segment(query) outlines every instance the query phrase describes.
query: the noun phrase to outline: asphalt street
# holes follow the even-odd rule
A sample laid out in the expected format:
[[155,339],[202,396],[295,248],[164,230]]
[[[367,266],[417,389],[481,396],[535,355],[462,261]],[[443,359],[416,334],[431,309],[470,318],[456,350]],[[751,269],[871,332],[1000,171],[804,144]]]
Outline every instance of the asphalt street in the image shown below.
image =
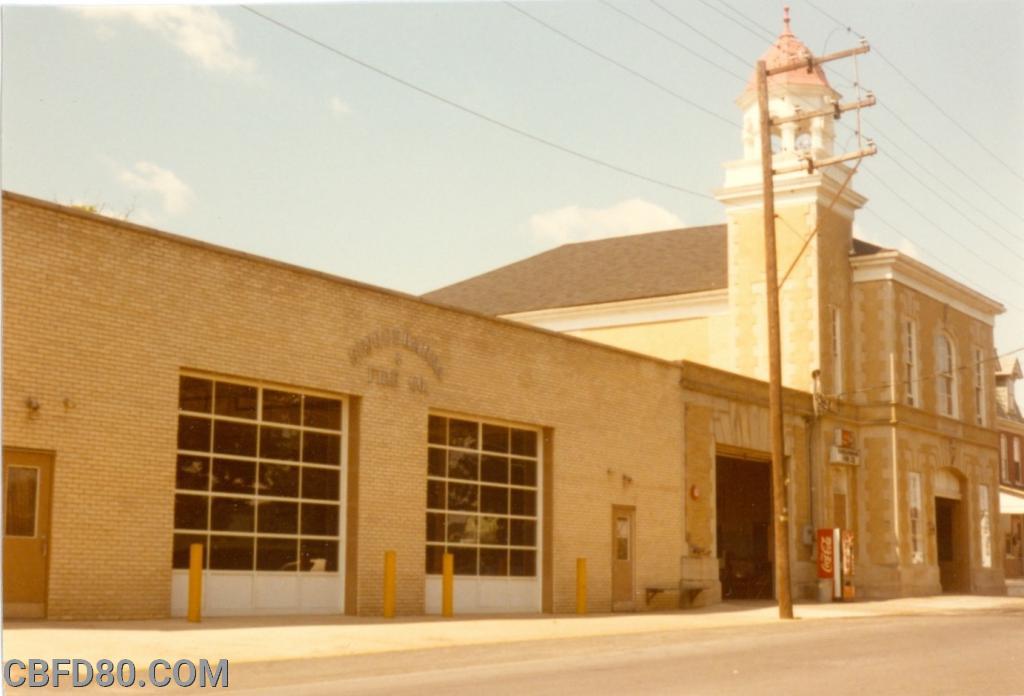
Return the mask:
[[1024,694],[1024,612],[1004,612],[782,622],[777,624],[578,639],[546,640],[483,646],[468,646],[327,659],[232,665],[231,692],[252,694],[387,694],[391,696],[457,693],[516,694],[783,694],[794,695],[965,694],[993,695]]

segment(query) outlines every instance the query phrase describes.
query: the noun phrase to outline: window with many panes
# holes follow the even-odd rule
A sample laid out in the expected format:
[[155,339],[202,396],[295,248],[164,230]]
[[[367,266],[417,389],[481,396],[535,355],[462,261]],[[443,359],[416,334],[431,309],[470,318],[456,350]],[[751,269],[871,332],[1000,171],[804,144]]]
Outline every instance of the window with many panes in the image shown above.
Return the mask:
[[984,384],[985,372],[984,370],[985,364],[982,350],[974,350],[974,384],[975,406],[975,417],[977,425],[984,425],[985,419],[985,393]]
[[908,472],[908,503],[910,528],[911,562],[915,564],[920,564],[924,562],[924,547],[922,523],[922,506],[921,475],[917,472]]
[[1001,480],[1004,482],[1011,482],[1009,460],[1009,446],[1010,438],[1005,434],[1000,434],[1000,470]]
[[984,485],[979,485],[978,490],[980,519],[979,520],[979,526],[981,565],[984,568],[992,568],[992,527],[989,497],[989,488]]
[[904,373],[905,397],[907,405],[918,406],[917,387],[917,364],[916,353],[917,349],[916,328],[914,321],[907,320],[905,324],[904,335]]
[[206,568],[225,570],[294,572],[305,571],[337,572],[339,555],[343,406],[342,399],[220,379],[184,375],[180,377],[174,520],[173,568],[188,568],[189,544],[204,543]]
[[537,550],[540,531],[538,522],[540,466],[538,431],[458,418],[431,415],[429,419],[427,467],[426,573],[441,574],[444,552],[452,553],[455,574],[474,576],[509,576],[532,577],[537,574]]
[[956,375],[955,362],[955,357],[952,345],[948,337],[941,334],[936,339],[936,360],[937,368],[936,383],[938,410],[940,414],[952,417],[957,417]]
[[841,313],[837,307],[831,305],[830,310],[831,338],[832,392],[837,395],[843,392],[842,336]]
[[1012,468],[1010,473],[1013,481],[1020,483],[1024,483],[1024,461],[1022,461],[1021,440],[1020,436],[1014,436],[1012,440],[1013,441],[1012,452]]

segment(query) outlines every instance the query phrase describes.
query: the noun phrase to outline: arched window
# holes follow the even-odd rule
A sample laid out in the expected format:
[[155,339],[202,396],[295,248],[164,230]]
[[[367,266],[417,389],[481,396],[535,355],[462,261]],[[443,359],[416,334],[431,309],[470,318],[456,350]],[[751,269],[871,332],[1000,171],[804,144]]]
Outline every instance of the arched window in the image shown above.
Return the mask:
[[940,414],[952,417],[957,417],[957,398],[955,356],[952,344],[948,336],[941,334],[937,337],[936,345],[937,389],[937,400],[938,410]]

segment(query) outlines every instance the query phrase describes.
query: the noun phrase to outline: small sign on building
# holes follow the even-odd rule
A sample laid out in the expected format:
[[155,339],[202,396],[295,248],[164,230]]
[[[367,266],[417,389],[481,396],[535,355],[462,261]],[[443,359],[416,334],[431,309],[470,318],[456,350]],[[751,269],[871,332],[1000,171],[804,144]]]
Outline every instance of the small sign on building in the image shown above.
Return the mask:
[[829,451],[829,463],[843,465],[856,466],[860,464],[859,451],[855,446],[856,440],[853,431],[840,428],[834,430],[834,439]]

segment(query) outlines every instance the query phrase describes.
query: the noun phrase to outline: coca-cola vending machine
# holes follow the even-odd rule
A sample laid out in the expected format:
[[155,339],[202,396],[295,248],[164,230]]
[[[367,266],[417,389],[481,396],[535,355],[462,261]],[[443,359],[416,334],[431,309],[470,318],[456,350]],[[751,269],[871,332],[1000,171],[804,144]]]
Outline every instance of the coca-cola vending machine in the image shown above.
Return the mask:
[[817,530],[818,578],[831,580],[833,601],[848,601],[855,599],[854,577],[854,537],[852,531],[838,528]]

